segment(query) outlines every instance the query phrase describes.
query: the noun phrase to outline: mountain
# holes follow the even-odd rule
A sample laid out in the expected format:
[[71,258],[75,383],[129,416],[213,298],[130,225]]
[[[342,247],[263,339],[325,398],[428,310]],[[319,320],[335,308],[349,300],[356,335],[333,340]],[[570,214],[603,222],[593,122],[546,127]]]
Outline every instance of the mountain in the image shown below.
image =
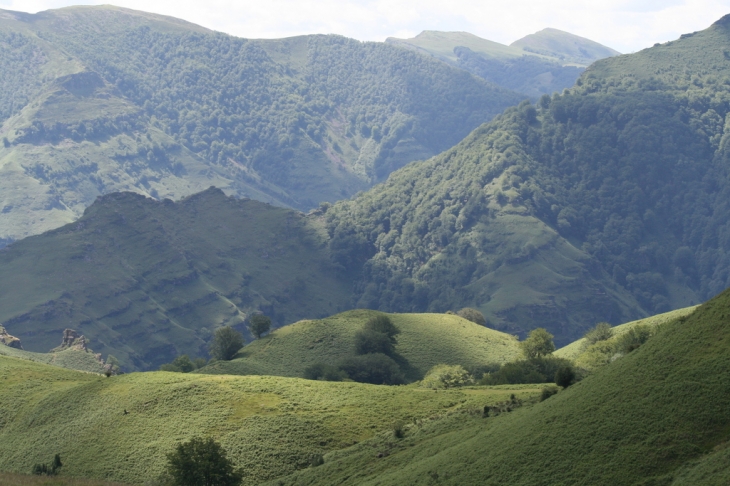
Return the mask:
[[0,355],[0,470],[29,473],[34,464],[47,462],[59,453],[64,464],[60,478],[87,477],[139,484],[155,482],[165,466],[166,456],[179,443],[195,437],[211,437],[219,441],[236,467],[244,471],[244,485],[253,485],[309,467],[321,455],[382,435],[392,436],[394,423],[430,423],[444,416],[468,414],[485,406],[506,401],[513,394],[525,401],[539,393],[540,386],[525,385],[491,388],[434,390],[416,387],[395,387],[262,376],[224,376],[159,372],[135,373],[109,377],[77,372]]
[[724,51],[730,49],[730,21],[725,17],[707,29],[637,53],[596,61],[566,93],[543,96],[535,106],[526,101],[476,130],[457,146],[434,158],[408,166],[390,175],[388,181],[353,199],[336,204],[327,213],[332,254],[342,265],[362,270],[355,288],[357,306],[403,312],[438,312],[466,306],[480,308],[494,328],[522,334],[533,327],[548,327],[560,345],[567,344],[601,320],[616,324],[698,303],[730,286],[727,209],[730,203],[730,186],[727,173],[727,118],[730,69]]
[[425,31],[411,39],[388,38],[385,42],[434,57],[470,72],[490,82],[535,98],[571,87],[586,67],[596,60],[617,55],[618,52],[587,39],[554,29],[546,29],[514,42],[509,46],[487,40],[466,32]]
[[63,330],[70,327],[85,335],[95,352],[115,355],[127,371],[154,368],[180,354],[204,356],[212,331],[220,325],[242,326],[250,312],[263,310],[279,325],[308,317],[322,317],[345,309],[349,302],[351,281],[330,262],[321,215],[309,215],[251,200],[241,200],[226,196],[219,190],[212,189],[175,203],[169,200],[157,201],[130,192],[107,195],[96,201],[77,222],[38,236],[29,237],[0,250],[0,318],[9,333],[20,338],[26,351],[44,352],[56,346]]
[[[718,485],[730,480],[729,454],[730,414],[726,402],[730,387],[730,375],[722,371],[730,365],[730,292],[725,292],[689,315],[660,326],[658,333],[643,345],[547,400],[495,416],[455,419],[428,434],[416,427],[411,428],[400,442],[378,437],[344,451],[327,455],[322,466],[298,472],[287,478],[277,478],[277,485],[379,484],[471,484],[490,485],[613,484]],[[389,441],[392,445],[387,456],[375,457],[372,450],[382,450]]]
[[[355,336],[369,318],[383,314],[372,311],[354,310],[319,320],[307,320],[288,325],[244,347],[232,361],[217,362],[202,369],[201,373],[248,375],[268,375],[301,377],[307,367],[316,364],[327,364],[335,367],[343,360],[355,355]],[[395,352],[409,381],[420,380],[433,367],[439,364],[461,365],[467,369],[474,369],[495,363],[504,363],[518,358],[522,354],[517,340],[512,336],[489,329],[455,315],[437,314],[391,314],[387,315],[399,330]]]
[[558,29],[546,28],[536,33],[531,34],[512,43],[509,47],[516,47],[528,52],[558,59],[564,63],[573,63],[580,66],[587,66],[598,60],[620,55],[618,51],[602,45],[596,42]]
[[473,129],[524,97],[434,60],[381,43],[364,43],[338,36],[314,35],[275,40],[247,40],[211,31],[177,19],[110,6],[66,8],[31,14],[0,10],[0,139],[0,238],[4,243],[58,227],[77,219],[98,195],[128,190],[159,199],[179,199],[215,185],[230,194],[308,211],[323,201],[335,201],[364,190],[412,160],[427,158],[457,143]]

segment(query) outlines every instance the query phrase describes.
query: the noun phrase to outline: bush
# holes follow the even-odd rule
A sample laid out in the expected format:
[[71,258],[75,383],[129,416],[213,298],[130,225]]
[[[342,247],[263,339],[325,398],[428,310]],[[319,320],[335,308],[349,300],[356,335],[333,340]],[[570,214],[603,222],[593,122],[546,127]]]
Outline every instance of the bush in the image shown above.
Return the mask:
[[340,367],[352,380],[363,383],[394,385],[404,383],[405,381],[397,363],[387,355],[379,353],[356,356],[346,359],[341,363]]
[[271,320],[269,317],[262,314],[254,314],[249,319],[249,323],[248,327],[250,331],[255,337],[256,339],[260,339],[262,335],[266,333],[270,330],[271,326]]
[[555,387],[545,387],[547,388],[543,388],[541,394],[540,401],[543,401],[558,393],[560,391]]
[[637,325],[618,337],[616,344],[616,352],[626,354],[636,349],[646,342],[653,334],[653,329],[647,325]]
[[394,437],[400,439],[404,437],[405,435],[405,427],[402,421],[397,421],[393,424],[392,428]]
[[463,318],[475,323],[479,325],[486,326],[486,320],[483,314],[479,310],[472,308],[467,307],[458,311],[457,315]]
[[171,484],[177,486],[236,486],[241,483],[242,475],[240,471],[234,470],[233,466],[226,456],[225,450],[213,439],[194,438],[187,442],[178,444],[174,452],[167,454],[167,474],[171,479]]
[[545,383],[553,382],[557,371],[561,368],[572,366],[570,360],[550,356],[535,358],[528,360],[520,360],[504,364],[498,371],[484,376],[480,383],[487,385],[514,384]]
[[467,385],[473,383],[473,379],[465,368],[459,365],[453,365],[439,364],[429,370],[421,383],[421,387],[432,388],[452,388]]
[[206,365],[207,361],[203,358],[197,358],[193,361],[186,355],[177,356],[171,363],[162,364],[159,368],[160,371],[188,373]]
[[391,339],[387,334],[369,329],[365,329],[357,332],[355,336],[355,350],[356,354],[361,355],[373,353],[381,353],[389,356],[393,355],[395,351],[393,343]]
[[559,386],[566,388],[570,386],[574,381],[576,377],[573,368],[570,366],[563,366],[557,370],[554,376],[554,382]]
[[347,374],[342,370],[334,366],[318,363],[305,368],[303,376],[306,379],[328,381],[342,381],[347,378]]
[[605,322],[601,322],[587,332],[584,337],[589,345],[593,345],[597,342],[607,340],[613,337],[613,330],[610,324]]
[[228,360],[232,359],[244,344],[244,340],[242,334],[236,331],[232,328],[228,326],[224,326],[215,330],[213,338],[210,345],[210,353],[213,358],[219,360]]
[[62,466],[63,465],[59,454],[56,454],[51,464],[50,465],[44,464],[35,464],[32,469],[32,474],[37,475],[43,475],[52,476],[56,475]]

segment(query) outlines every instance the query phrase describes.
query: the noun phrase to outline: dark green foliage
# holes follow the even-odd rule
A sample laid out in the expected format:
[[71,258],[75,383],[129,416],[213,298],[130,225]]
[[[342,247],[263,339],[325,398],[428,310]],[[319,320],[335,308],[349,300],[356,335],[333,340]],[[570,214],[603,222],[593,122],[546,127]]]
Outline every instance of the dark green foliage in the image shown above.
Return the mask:
[[393,436],[398,439],[405,437],[405,426],[403,422],[399,421],[398,421],[393,424],[392,428],[393,432]]
[[390,356],[394,355],[395,349],[390,337],[387,334],[369,329],[365,329],[358,332],[355,337],[355,354],[362,355],[370,353],[381,353]]
[[271,325],[271,320],[268,316],[261,314],[253,314],[249,319],[249,329],[256,339],[260,339],[262,335],[270,331]]
[[554,381],[556,385],[566,388],[575,382],[576,375],[572,367],[573,366],[561,366],[556,372],[554,376]]
[[366,354],[352,357],[344,360],[339,366],[352,380],[363,383],[394,385],[405,383],[405,379],[397,363],[390,357],[384,354],[378,353],[373,354]]
[[646,325],[636,325],[626,332],[620,335],[616,343],[615,350],[617,352],[626,354],[638,348],[646,342],[653,334],[653,329]]
[[57,475],[60,469],[63,465],[59,454],[56,454],[51,464],[43,464],[39,463],[34,465],[32,469],[32,475],[42,475],[53,476]]
[[571,361],[551,356],[546,357],[540,357],[524,360],[520,360],[504,364],[497,371],[484,375],[480,383],[487,385],[513,384],[544,383],[554,382],[556,374],[560,369],[571,367]]
[[541,391],[540,401],[544,401],[554,395],[558,393],[559,391],[557,388],[553,387],[545,387],[547,388],[543,388],[542,393]]
[[463,308],[457,312],[457,315],[475,323],[479,325],[486,326],[486,320],[483,314],[479,310],[472,308],[467,307]]
[[525,341],[521,342],[520,345],[525,355],[529,359],[539,358],[549,355],[556,349],[553,340],[553,335],[543,328],[538,328],[531,331]]
[[610,324],[605,322],[601,322],[587,332],[584,337],[589,345],[595,344],[597,342],[606,340],[610,339],[613,335],[613,330]]
[[212,438],[194,438],[189,441],[178,444],[174,452],[168,453],[166,472],[171,479],[174,486],[238,486],[242,479],[242,472],[234,470],[232,463],[226,456],[225,450]]
[[303,377],[312,380],[335,381],[342,381],[348,378],[347,373],[335,366],[319,363],[318,363],[307,367],[304,371]]
[[310,458],[309,459],[309,463],[310,467],[316,467],[320,466],[324,464],[324,458],[322,454],[314,453],[316,454],[311,454]]
[[224,326],[215,330],[213,338],[209,348],[211,356],[215,359],[220,360],[229,360],[233,358],[239,350],[243,347],[244,343],[243,335],[229,326]]
[[[176,358],[170,363],[161,365],[159,369],[163,371],[177,372],[188,373],[198,368],[195,362],[194,362],[186,355],[181,355]],[[203,365],[205,365],[205,360],[203,360]],[[198,361],[199,358],[195,360]]]
[[376,332],[384,334],[389,338],[393,345],[397,343],[396,337],[400,332],[398,328],[394,325],[388,316],[384,315],[379,315],[368,320],[364,325],[362,330]]

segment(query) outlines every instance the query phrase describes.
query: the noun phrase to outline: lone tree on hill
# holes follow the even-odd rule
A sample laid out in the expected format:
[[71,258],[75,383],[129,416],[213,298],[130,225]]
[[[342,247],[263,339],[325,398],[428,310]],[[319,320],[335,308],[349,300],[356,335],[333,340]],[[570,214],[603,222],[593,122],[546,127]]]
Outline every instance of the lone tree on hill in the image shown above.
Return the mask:
[[486,326],[486,319],[483,314],[483,313],[476,309],[467,307],[463,308],[457,312],[457,315],[463,318],[475,323],[479,325]]
[[266,333],[270,330],[271,324],[271,320],[268,316],[261,314],[254,314],[249,319],[249,329],[252,334],[257,338],[255,339],[260,339],[262,335]]
[[233,358],[237,352],[244,344],[244,340],[242,334],[236,331],[232,328],[228,326],[224,326],[215,330],[213,339],[210,345],[210,353],[212,357],[218,360],[229,360]]
[[555,351],[555,346],[553,342],[553,335],[543,328],[538,328],[531,331],[527,339],[519,344],[527,359],[532,359],[542,357],[550,354]]
[[401,332],[392,322],[388,316],[384,315],[379,315],[370,319],[364,324],[363,329],[365,331],[369,331],[381,333],[387,336],[391,343],[395,345],[397,341],[395,336]]
[[227,457],[224,449],[213,439],[194,438],[187,442],[178,444],[174,452],[167,454],[168,463],[166,472],[171,479],[171,484],[175,486],[239,486],[242,480],[242,473],[238,470],[234,470],[233,465]]

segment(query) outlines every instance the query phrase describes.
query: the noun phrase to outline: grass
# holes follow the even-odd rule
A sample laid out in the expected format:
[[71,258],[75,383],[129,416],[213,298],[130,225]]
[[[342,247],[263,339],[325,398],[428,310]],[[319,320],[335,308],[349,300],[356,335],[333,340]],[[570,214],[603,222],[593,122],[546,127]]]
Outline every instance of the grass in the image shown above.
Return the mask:
[[6,346],[0,345],[0,355],[18,358],[52,365],[74,370],[84,371],[94,373],[103,373],[103,364],[95,357],[94,353],[75,349],[67,349],[59,352],[39,353],[16,349]]
[[[342,359],[354,355],[354,343],[355,335],[368,319],[381,313],[365,310],[353,310],[320,320],[306,320],[281,328],[243,348],[234,360],[227,362],[216,362],[203,369],[204,373],[277,375],[282,376],[302,376],[306,367],[318,363],[337,365]],[[439,314],[387,314],[398,329],[396,352],[408,363],[405,367],[411,380],[421,379],[429,369],[438,364],[460,364],[468,369],[489,363],[503,363],[517,358],[520,354],[517,339],[510,335],[480,326],[455,315]]]
[[245,471],[245,484],[256,484],[307,467],[312,454],[326,454],[389,432],[395,421],[409,424],[438,421],[446,416],[478,414],[484,406],[508,400],[512,393],[525,400],[539,393],[540,387],[524,386],[438,390],[427,390],[413,386],[388,387],[353,383],[332,383],[280,377],[252,376],[200,375],[161,372],[135,373],[108,378],[63,369],[9,357],[0,357],[0,470],[23,473],[29,471],[33,464],[50,460],[56,452],[62,456],[64,475],[126,482],[136,484],[155,478],[163,468],[166,454],[178,443],[196,436],[212,436],[221,442],[236,465]]
[[0,473],[0,484],[7,486],[126,486],[122,483],[78,478],[70,478],[62,476],[51,477],[9,473]]
[[361,450],[346,451],[316,469],[302,471],[272,483],[280,485],[380,484],[472,484],[495,485],[609,484],[616,485],[723,484],[730,473],[727,444],[730,437],[730,410],[726,405],[730,392],[730,290],[689,314],[660,326],[657,334],[642,346],[546,401],[486,420],[472,419],[385,457],[378,458]]

